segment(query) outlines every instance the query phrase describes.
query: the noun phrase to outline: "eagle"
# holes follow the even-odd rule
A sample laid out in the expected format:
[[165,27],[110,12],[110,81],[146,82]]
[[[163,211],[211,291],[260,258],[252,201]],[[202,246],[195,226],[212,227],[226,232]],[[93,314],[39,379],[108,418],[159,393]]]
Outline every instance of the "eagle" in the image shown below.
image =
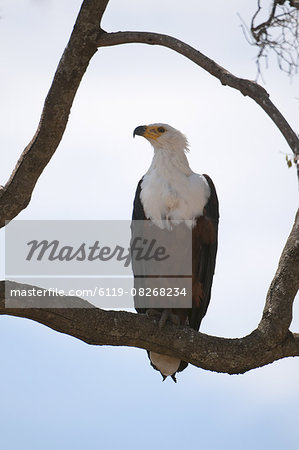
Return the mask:
[[[138,313],[157,316],[159,325],[163,327],[166,321],[191,328],[198,331],[202,320],[206,313],[210,301],[212,284],[214,274],[217,248],[219,213],[218,199],[214,185],[210,177],[205,174],[201,175],[194,172],[190,168],[186,154],[189,150],[187,138],[184,134],[167,124],[161,123],[148,124],[135,127],[132,137],[141,136],[148,140],[153,147],[154,153],[150,167],[138,184],[133,205],[132,224],[138,221],[146,221],[154,227],[164,228],[164,232],[174,230],[179,226],[184,226],[191,229],[192,277],[192,287],[188,304],[186,298],[186,307],[174,308],[170,307],[158,308],[136,307],[136,294],[135,298],[135,307]],[[169,375],[176,383],[176,373],[183,371],[189,364],[177,358],[148,351],[148,355],[152,367],[160,372],[164,381]],[[136,272],[136,266],[132,262],[135,282],[145,280],[146,272],[142,274]],[[184,243],[179,238],[178,243],[183,251]],[[132,239],[134,236],[134,227],[132,227]],[[160,223],[167,224],[161,227]]]

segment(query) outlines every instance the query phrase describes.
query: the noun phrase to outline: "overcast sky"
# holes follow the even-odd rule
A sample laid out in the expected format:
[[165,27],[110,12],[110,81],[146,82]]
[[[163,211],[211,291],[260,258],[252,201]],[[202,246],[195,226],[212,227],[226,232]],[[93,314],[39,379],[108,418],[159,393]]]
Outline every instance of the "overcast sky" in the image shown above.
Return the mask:
[[[277,267],[278,259],[292,225],[297,205],[297,183],[294,169],[287,169],[284,156],[291,151],[276,127],[253,101],[226,87],[189,61],[167,49],[138,44],[100,49],[93,59],[81,84],[73,106],[68,126],[59,148],[39,179],[30,204],[17,219],[130,219],[136,185],[150,164],[153,150],[145,140],[132,138],[133,128],[144,123],[167,122],[187,135],[191,151],[188,157],[193,171],[209,174],[215,183],[219,198],[221,215],[218,258],[210,307],[200,329],[205,333],[227,337],[241,337],[252,331],[260,320],[267,290]],[[178,376],[177,386],[170,379],[162,383],[160,375],[150,367],[145,351],[129,348],[93,347],[28,320],[2,316],[0,329],[2,393],[0,419],[2,424],[1,441],[4,449],[73,449],[166,448],[199,447],[207,449],[297,449],[299,437],[298,424],[298,378],[299,360],[289,358],[239,376],[222,375],[190,367]],[[0,184],[5,184],[21,152],[35,132],[45,98],[61,55],[71,32],[81,0],[0,0],[1,107],[0,112]],[[102,24],[106,30],[147,30],[171,34],[194,46],[236,75],[251,79],[256,77],[255,50],[244,40],[237,12],[248,22],[255,9],[255,2],[240,2],[236,0],[210,2],[157,0],[111,0]],[[273,57],[264,73],[266,88],[291,125],[298,131],[298,79],[290,80],[278,70]],[[298,305],[293,323],[292,330],[299,330]]]

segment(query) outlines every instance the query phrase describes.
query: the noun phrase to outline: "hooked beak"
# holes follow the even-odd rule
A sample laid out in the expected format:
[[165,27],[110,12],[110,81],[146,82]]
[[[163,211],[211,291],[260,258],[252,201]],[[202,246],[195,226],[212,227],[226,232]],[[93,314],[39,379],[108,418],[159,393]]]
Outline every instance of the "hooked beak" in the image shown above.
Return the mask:
[[147,128],[145,125],[141,125],[143,126],[139,126],[136,128],[135,129],[133,133],[133,137],[135,137],[135,135],[144,136],[144,134]]

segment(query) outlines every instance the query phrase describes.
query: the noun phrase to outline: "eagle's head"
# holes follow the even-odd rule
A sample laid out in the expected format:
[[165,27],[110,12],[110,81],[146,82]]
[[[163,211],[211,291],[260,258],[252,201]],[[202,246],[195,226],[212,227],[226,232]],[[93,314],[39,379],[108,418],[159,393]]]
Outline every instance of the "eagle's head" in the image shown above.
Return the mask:
[[152,145],[156,149],[162,149],[176,151],[188,151],[188,142],[186,137],[184,134],[167,124],[159,123],[154,124],[138,126],[133,132],[133,136],[137,135],[145,137]]

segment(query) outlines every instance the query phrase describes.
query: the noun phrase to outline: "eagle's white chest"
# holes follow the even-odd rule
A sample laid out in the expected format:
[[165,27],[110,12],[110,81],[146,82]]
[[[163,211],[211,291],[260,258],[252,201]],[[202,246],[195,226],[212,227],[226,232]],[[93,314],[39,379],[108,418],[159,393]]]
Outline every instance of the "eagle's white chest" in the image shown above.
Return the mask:
[[210,189],[205,177],[192,172],[186,173],[173,166],[168,166],[167,170],[152,168],[143,178],[141,186],[141,199],[146,217],[157,223],[165,220],[173,226],[183,220],[195,222],[195,218],[201,216],[209,198],[210,194]]

